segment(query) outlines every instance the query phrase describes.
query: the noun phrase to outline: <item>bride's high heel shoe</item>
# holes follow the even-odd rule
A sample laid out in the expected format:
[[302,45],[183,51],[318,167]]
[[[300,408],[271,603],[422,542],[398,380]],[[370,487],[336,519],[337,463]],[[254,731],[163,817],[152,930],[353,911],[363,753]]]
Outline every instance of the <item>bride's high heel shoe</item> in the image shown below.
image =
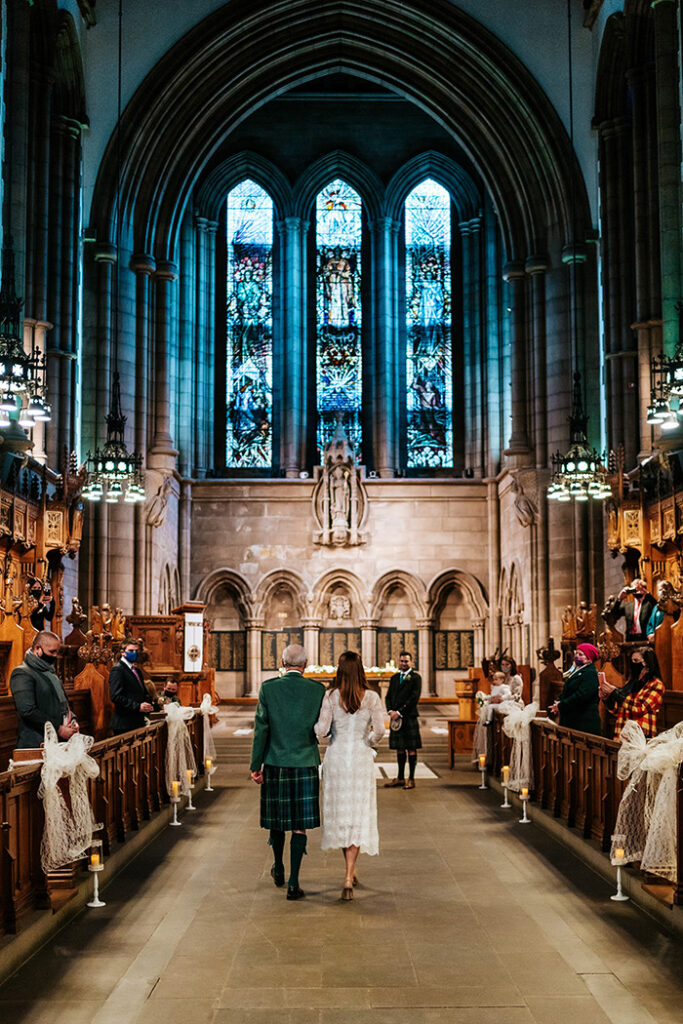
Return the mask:
[[353,890],[352,883],[350,886],[347,879],[345,882],[341,895],[341,901],[351,901],[353,898]]

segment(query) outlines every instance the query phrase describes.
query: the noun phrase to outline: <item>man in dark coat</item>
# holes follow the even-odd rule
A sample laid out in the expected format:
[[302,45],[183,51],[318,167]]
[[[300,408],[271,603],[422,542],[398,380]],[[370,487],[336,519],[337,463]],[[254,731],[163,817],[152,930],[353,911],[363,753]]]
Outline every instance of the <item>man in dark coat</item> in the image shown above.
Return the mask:
[[[646,582],[641,579],[635,579],[631,585],[622,589],[618,596],[618,602],[614,605],[611,614],[616,616],[615,621],[622,617],[625,619],[625,639],[629,642],[646,642],[646,629],[651,615],[657,604],[656,598],[648,592]],[[626,599],[629,595],[633,595],[633,600]]]
[[111,668],[109,675],[109,693],[115,709],[112,721],[112,728],[114,736],[145,726],[145,716],[154,710],[140,670],[136,666],[138,655],[138,645],[134,642],[129,642],[124,645],[121,660]]
[[39,748],[44,740],[44,728],[47,721],[51,722],[60,740],[65,741],[80,729],[72,715],[67,697],[60,679],[54,671],[54,666],[61,644],[60,638],[51,631],[41,631],[36,635],[31,648],[26,654],[23,662],[13,670],[10,679],[10,688],[15,704],[19,721],[17,748]]
[[271,874],[277,887],[284,886],[285,874],[283,855],[286,832],[291,831],[290,854],[290,872],[286,899],[295,900],[303,898],[305,894],[299,885],[299,872],[307,841],[306,830],[320,826],[319,793],[319,772],[320,756],[314,728],[319,716],[325,690],[321,683],[302,676],[308,661],[303,647],[293,644],[283,650],[282,663],[285,675],[264,681],[261,687],[256,714],[250,769],[251,779],[261,786],[260,825],[269,830],[274,859]]
[[602,734],[599,710],[599,681],[595,663],[600,657],[599,651],[593,644],[585,643],[577,646],[574,656],[575,670],[565,679],[563,689],[559,698],[548,710],[553,714],[559,714],[559,724],[564,727],[598,735]]
[[[389,736],[391,749],[397,750],[398,777],[384,784],[389,788],[400,786],[407,790],[415,787],[414,779],[417,762],[417,750],[422,747],[418,717],[418,704],[421,692],[422,678],[412,667],[412,656],[404,651],[399,654],[399,672],[392,676],[386,696],[386,705],[391,721],[391,726]],[[409,779],[405,779],[406,755],[409,763]]]

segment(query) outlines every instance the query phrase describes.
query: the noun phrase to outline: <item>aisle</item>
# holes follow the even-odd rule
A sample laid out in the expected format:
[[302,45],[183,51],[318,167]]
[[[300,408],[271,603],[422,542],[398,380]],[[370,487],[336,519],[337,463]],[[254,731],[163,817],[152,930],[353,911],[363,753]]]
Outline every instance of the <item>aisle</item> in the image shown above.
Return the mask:
[[106,891],[107,909],[81,916],[0,990],[0,1015],[6,1024],[319,1024],[394,1024],[399,1018],[420,1024],[521,1024],[678,1022],[682,990],[674,980],[682,952],[633,906],[611,904],[604,883],[532,827],[522,832],[494,795],[477,793],[473,773],[463,770],[420,783],[414,791],[379,790],[382,855],[359,860],[361,884],[352,903],[340,903],[342,855],[321,854],[315,832],[301,873],[307,900],[290,904],[271,883],[265,834],[257,828],[257,792],[239,765],[223,765],[214,778],[216,793],[199,795],[197,813],[185,815],[183,829],[167,830]]

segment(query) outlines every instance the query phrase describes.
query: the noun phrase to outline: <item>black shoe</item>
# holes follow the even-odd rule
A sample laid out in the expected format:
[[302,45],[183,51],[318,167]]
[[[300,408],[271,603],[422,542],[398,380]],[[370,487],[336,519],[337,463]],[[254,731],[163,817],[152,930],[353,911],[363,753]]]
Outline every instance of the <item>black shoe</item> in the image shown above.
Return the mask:
[[297,886],[293,887],[289,886],[287,892],[287,899],[292,901],[299,900],[305,897],[305,894],[303,890]]
[[276,865],[273,865],[271,869],[270,873],[274,881],[275,886],[279,888],[284,886],[285,882],[285,878],[284,867],[278,869]]

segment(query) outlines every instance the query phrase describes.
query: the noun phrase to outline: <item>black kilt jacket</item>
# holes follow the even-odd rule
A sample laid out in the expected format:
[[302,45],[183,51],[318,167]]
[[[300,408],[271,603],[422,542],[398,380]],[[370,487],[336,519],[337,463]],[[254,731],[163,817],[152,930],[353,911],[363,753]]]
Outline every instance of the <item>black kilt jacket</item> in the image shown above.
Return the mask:
[[411,669],[402,683],[400,673],[396,673],[391,678],[386,696],[386,707],[388,711],[395,710],[402,715],[402,727],[398,730],[389,730],[390,749],[409,750],[418,749],[422,747],[418,718],[418,703],[421,695],[422,681],[419,673]]

